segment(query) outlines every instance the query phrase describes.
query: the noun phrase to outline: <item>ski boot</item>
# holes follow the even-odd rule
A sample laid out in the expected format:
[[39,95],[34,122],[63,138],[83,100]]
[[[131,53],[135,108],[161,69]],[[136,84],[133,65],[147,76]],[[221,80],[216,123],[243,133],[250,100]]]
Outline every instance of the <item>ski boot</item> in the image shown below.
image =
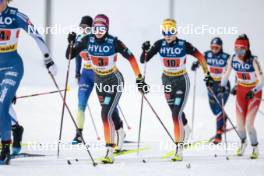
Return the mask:
[[117,143],[116,152],[121,152],[123,149],[124,140],[126,136],[126,134],[123,128],[119,128],[121,129],[117,130]]
[[12,155],[16,155],[20,153],[21,149],[21,143],[24,130],[23,126],[22,126],[18,124],[12,126],[13,140],[12,151]]
[[171,160],[175,162],[176,161],[182,161],[183,159],[183,144],[181,143],[176,145],[176,150],[175,154],[172,158]]
[[2,140],[2,148],[0,156],[0,165],[9,165],[10,163],[10,158],[11,160],[10,153],[10,144],[9,140],[8,142],[3,142]]
[[114,162],[114,148],[109,146],[108,145],[106,155],[101,161],[103,164],[113,164]]
[[250,156],[250,159],[258,159],[259,155],[259,152],[258,147],[259,146],[256,145],[252,146],[252,148],[253,150]]
[[216,134],[215,138],[213,140],[213,144],[217,145],[218,144],[222,142],[222,134]]
[[236,155],[239,156],[243,156],[243,155],[245,151],[247,146],[247,142],[246,139],[243,139],[241,142],[241,147],[238,148],[236,152]]
[[190,134],[192,131],[188,124],[187,123],[184,127],[184,143],[187,143],[189,138]]
[[76,135],[73,140],[72,143],[72,145],[74,145],[82,143],[82,133],[83,129],[77,129],[76,134]]

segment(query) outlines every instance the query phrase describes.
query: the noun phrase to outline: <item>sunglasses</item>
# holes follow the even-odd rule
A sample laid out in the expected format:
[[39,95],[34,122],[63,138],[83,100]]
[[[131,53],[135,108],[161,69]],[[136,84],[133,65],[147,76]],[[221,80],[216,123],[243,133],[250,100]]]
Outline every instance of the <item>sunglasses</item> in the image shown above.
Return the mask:
[[211,45],[211,50],[220,50],[222,48],[220,46],[216,45]]
[[247,50],[245,49],[247,48],[236,47],[235,50],[236,55],[240,56],[244,56],[245,55]]

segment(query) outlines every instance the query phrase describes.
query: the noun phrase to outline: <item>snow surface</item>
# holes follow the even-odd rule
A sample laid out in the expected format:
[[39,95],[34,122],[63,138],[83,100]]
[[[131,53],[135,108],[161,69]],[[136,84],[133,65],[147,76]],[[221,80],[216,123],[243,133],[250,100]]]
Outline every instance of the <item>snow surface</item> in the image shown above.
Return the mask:
[[[58,160],[56,156],[56,147],[45,150],[33,150],[24,146],[23,151],[31,153],[46,154],[46,157],[17,159],[13,160],[10,166],[0,167],[0,176],[46,176],[87,175],[106,176],[123,175],[127,176],[136,175],[152,175],[163,176],[168,175],[199,176],[220,175],[245,176],[249,175],[264,176],[264,144],[264,116],[259,113],[256,119],[256,127],[259,139],[260,156],[259,160],[248,160],[250,150],[249,146],[246,156],[239,158],[234,156],[235,149],[231,148],[228,152],[231,160],[225,161],[224,150],[212,150],[200,148],[184,151],[184,162],[173,163],[168,159],[161,159],[161,157],[170,150],[163,146],[171,143],[169,138],[149,108],[145,105],[142,130],[142,142],[141,147],[145,147],[149,150],[142,151],[139,156],[133,154],[117,157],[115,165],[99,165],[96,169],[92,166],[87,153],[83,150],[79,150],[75,147],[71,150],[63,150]],[[154,41],[160,38],[159,27],[162,20],[168,16],[168,1],[154,0],[103,0],[99,1],[83,0],[69,1],[55,0],[53,14],[54,15],[53,24],[61,24],[65,26],[77,23],[82,15],[90,14],[94,16],[98,13],[105,13],[110,16],[111,24],[111,32],[125,42],[138,57],[141,43],[146,40]],[[176,0],[175,5],[175,17],[179,25],[192,24],[196,25],[207,24],[214,26],[220,25],[229,26],[237,26],[240,33],[246,32],[252,40],[251,45],[253,50],[260,58],[264,58],[264,51],[262,47],[264,26],[261,22],[264,14],[264,1],[260,0],[247,1],[231,0],[192,0],[180,1]],[[61,110],[62,103],[58,95],[41,96],[18,101],[15,107],[20,122],[25,128],[24,143],[37,142],[44,144],[55,144],[58,139]],[[23,33],[21,37],[19,48],[25,64],[25,75],[18,93],[20,95],[56,89],[41,64],[41,55],[34,41]],[[209,109],[205,87],[202,81],[202,73],[199,71],[197,80],[198,94],[193,141],[210,138],[215,132],[215,119]],[[140,96],[135,90],[122,95],[120,104],[133,130],[127,130],[127,140],[137,141],[137,131],[139,118]],[[44,0],[28,0],[26,1],[14,1],[13,4],[30,16],[34,24],[42,27],[44,23]],[[66,44],[66,35],[54,35],[52,52],[60,71],[57,77],[61,87],[64,85],[66,65],[64,55]],[[147,96],[172,134],[172,122],[169,109],[162,93],[151,93]],[[104,149],[102,143],[98,143],[87,112],[84,135],[88,144],[99,146],[99,148],[92,148],[92,153],[95,158],[104,156]],[[202,51],[207,50],[209,42],[214,35],[205,34],[203,35],[180,35],[196,46]],[[160,62],[154,60],[148,65],[147,80],[151,85],[160,83],[160,77],[161,73]],[[100,117],[100,106],[94,91],[89,101],[100,136],[103,138],[103,128]],[[75,130],[68,113],[65,113],[63,132],[63,141],[69,143],[74,136]],[[133,74],[126,60],[120,57],[118,65],[125,78],[127,85],[135,84]],[[77,106],[77,86],[72,75],[69,81],[72,89],[69,93],[68,102],[75,116]],[[233,53],[232,45],[236,35],[221,35],[225,42],[224,47],[227,52]],[[235,98],[231,96],[226,109],[234,123],[235,121]],[[192,110],[192,90],[185,111],[190,123]],[[227,136],[229,145],[237,144],[238,138],[234,132],[230,132]],[[126,144],[125,148],[136,149],[136,144]],[[72,165],[67,165],[67,160],[71,160]],[[188,67],[193,60],[190,56]],[[190,162],[191,168],[185,168]],[[146,163],[142,163],[142,159],[146,159]],[[189,73],[192,81],[193,74]],[[264,60],[260,60],[264,67]],[[260,109],[264,111],[263,104]],[[75,70],[72,66],[71,73]],[[78,162],[74,161],[78,157]],[[215,158],[216,153],[219,157]]]

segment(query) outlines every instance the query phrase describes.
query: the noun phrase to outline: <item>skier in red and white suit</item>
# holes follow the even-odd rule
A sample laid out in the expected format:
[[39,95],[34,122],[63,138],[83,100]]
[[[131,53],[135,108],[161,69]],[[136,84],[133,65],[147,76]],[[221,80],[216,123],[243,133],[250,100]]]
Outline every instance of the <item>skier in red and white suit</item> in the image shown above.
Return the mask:
[[235,53],[232,57],[228,62],[227,70],[223,78],[222,77],[221,85],[223,89],[227,84],[232,68],[236,73],[237,84],[236,91],[236,112],[237,126],[240,137],[242,139],[241,143],[241,147],[238,148],[237,153],[238,156],[242,156],[244,153],[247,145],[246,138],[247,136],[246,131],[248,133],[252,147],[251,159],[257,159],[259,154],[258,151],[258,143],[256,131],[254,127],[254,123],[256,115],[258,111],[261,101],[262,93],[262,89],[264,85],[264,79],[263,72],[257,57],[252,54],[250,49],[249,38],[244,34],[238,37],[235,42]]

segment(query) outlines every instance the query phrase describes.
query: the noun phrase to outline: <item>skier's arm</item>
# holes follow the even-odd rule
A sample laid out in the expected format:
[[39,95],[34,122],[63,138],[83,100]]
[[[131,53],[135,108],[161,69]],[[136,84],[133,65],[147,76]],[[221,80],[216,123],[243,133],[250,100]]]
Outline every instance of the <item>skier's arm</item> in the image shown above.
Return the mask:
[[255,92],[257,92],[261,90],[264,86],[264,78],[263,71],[259,62],[257,58],[255,58],[253,64],[253,66],[255,70],[256,75],[258,79],[258,83],[254,89],[252,90]]
[[227,66],[224,74],[221,80],[221,86],[224,87],[227,85],[229,78],[230,75],[232,71],[232,60],[230,56],[227,63]]
[[162,40],[159,40],[155,42],[151,48],[147,51],[144,50],[144,48],[140,57],[140,62],[142,63],[147,62],[152,59],[154,55],[156,55],[159,51],[161,47],[162,43]]
[[140,74],[140,70],[137,62],[135,57],[127,47],[119,40],[117,40],[116,45],[116,51],[119,53],[129,61],[132,68],[137,78]]
[[42,37],[34,26],[31,22],[29,18],[25,15],[19,12],[17,12],[16,17],[17,24],[19,28],[21,28],[27,32],[36,42],[44,57],[44,63],[46,67],[49,71],[49,73],[55,76],[57,72],[57,68],[52,58],[51,58],[49,50],[45,42]]
[[186,50],[187,54],[189,54],[193,56],[199,61],[199,66],[200,64],[205,74],[208,74],[209,73],[207,64],[206,60],[204,56],[198,49],[193,46],[188,41],[186,45]]
[[22,12],[17,12],[17,18],[16,18],[18,26],[27,32],[36,42],[44,57],[47,58],[50,56],[50,53],[48,48],[44,40],[37,30],[31,22],[29,18],[24,14],[20,13]]
[[[83,37],[81,41],[76,43],[76,44],[73,45],[72,50],[69,48],[71,48],[71,44],[69,42],[66,52],[66,57],[68,60],[71,54],[71,57],[70,59],[72,59],[76,57],[76,56],[80,54],[80,52],[86,49],[87,48],[88,40],[88,36],[84,36],[86,37]],[[70,52],[71,50],[71,53]]]

